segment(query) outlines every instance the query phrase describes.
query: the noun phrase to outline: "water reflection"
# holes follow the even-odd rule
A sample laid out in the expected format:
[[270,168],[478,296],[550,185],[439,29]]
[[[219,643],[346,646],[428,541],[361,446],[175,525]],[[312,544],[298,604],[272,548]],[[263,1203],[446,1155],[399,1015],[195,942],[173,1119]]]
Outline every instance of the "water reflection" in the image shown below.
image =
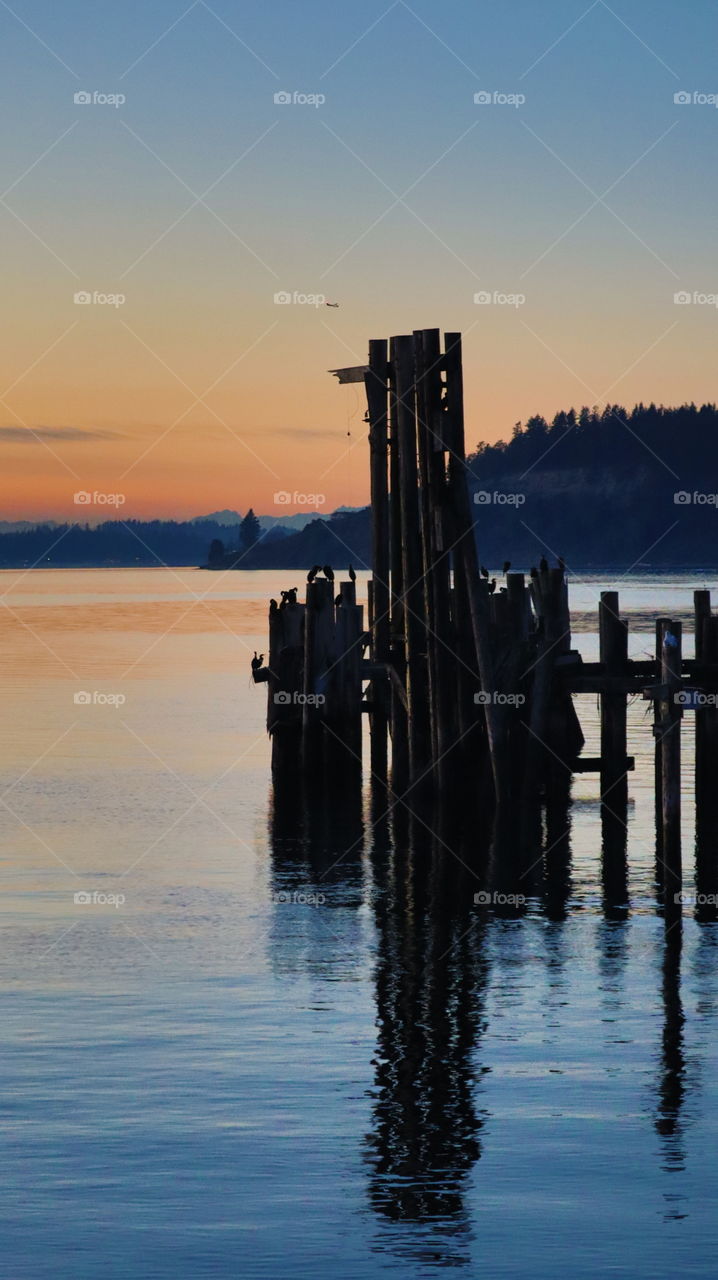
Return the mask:
[[476,878],[425,832],[413,830],[411,844],[400,843],[385,861],[375,849],[377,953],[375,981],[378,1035],[372,1131],[366,1143],[371,1205],[381,1217],[395,1223],[432,1224],[435,1229],[424,1247],[417,1241],[418,1257],[427,1264],[468,1262],[469,1217],[463,1200],[466,1176],[481,1154],[480,1135],[484,1117],[478,1105],[476,1083],[482,1072],[475,1059],[484,1024],[484,1007],[488,967],[483,943],[484,923],[473,905]]
[[[361,1146],[367,1198],[374,1220],[373,1248],[415,1267],[469,1266],[475,1259],[476,1204],[471,1200],[472,1172],[480,1164],[489,1116],[484,1100],[490,991],[504,1043],[520,1045],[527,1008],[536,1019],[536,1040],[547,1060],[560,1063],[575,1031],[573,1003],[582,999],[601,1016],[603,1049],[597,1066],[595,1045],[585,1048],[593,1071],[602,1071],[621,1108],[631,1072],[632,1023],[636,999],[659,1004],[660,1031],[653,1055],[651,1093],[644,1128],[659,1138],[653,1173],[664,1178],[662,1218],[677,1222],[691,1212],[680,1176],[686,1173],[686,1130],[697,1091],[686,1052],[686,1019],[681,996],[682,926],[637,913],[629,920],[625,823],[603,815],[601,878],[603,920],[581,935],[571,931],[572,862],[569,794],[554,795],[529,865],[526,847],[499,867],[500,841],[484,849],[473,829],[435,832],[379,789],[363,800],[358,790],[311,798],[290,782],[276,790],[271,822],[272,962],[279,970],[305,971],[334,979],[351,978],[367,949],[367,930],[373,929],[373,984],[377,1036],[371,1091],[371,1120]],[[717,1010],[714,979],[718,942],[711,925],[703,925],[694,960],[696,983],[707,1019]],[[531,884],[532,900],[513,911],[513,923],[497,920],[507,911],[485,898]],[[322,905],[310,911],[285,900],[292,890],[322,893]],[[530,930],[536,920],[543,920],[538,955]],[[540,998],[536,992],[539,973],[547,980]],[[660,970],[655,950],[657,928],[660,932]],[[710,875],[707,861],[698,879]]]

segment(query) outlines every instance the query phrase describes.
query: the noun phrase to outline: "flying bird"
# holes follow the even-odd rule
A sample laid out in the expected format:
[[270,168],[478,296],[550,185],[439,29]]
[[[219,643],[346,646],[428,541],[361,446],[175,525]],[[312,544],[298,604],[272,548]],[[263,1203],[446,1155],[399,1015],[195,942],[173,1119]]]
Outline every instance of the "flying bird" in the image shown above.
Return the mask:
[[327,307],[334,308],[338,308],[340,304],[327,301],[326,300],[325,304]]

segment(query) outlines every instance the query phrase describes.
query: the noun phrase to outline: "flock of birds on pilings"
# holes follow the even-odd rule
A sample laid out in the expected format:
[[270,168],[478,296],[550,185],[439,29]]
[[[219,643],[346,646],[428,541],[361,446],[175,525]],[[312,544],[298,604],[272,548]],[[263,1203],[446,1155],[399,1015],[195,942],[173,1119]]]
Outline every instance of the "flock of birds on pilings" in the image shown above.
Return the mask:
[[[270,615],[274,615],[291,605],[296,605],[299,587],[280,591],[281,603],[274,598],[270,599]],[[315,563],[307,573],[307,584],[312,584],[322,573],[326,581],[334,582],[335,577],[332,565],[327,564],[323,566]],[[254,652],[254,656],[251,662],[252,673],[262,668],[265,655]],[[356,582],[356,573],[351,563],[348,566],[348,576],[351,582]],[[342,602],[341,593],[335,597],[335,606],[341,606]]]
[[[274,598],[270,599],[270,615],[274,615],[291,605],[297,605],[299,587],[280,591],[280,603]],[[309,585],[322,575],[326,581],[334,582],[335,578],[333,567],[328,564],[322,566],[316,563],[308,571],[306,580]],[[497,588],[497,577],[491,577],[489,571],[484,565],[480,565],[481,576],[487,583],[488,595],[494,594]],[[534,565],[530,571],[530,577],[535,583],[539,578],[539,574],[547,571],[549,567],[546,557],[542,556],[537,569]],[[260,670],[264,662],[264,655],[254,651],[251,667],[252,672]],[[511,561],[505,560],[502,566],[502,573],[504,577],[512,569]],[[351,563],[348,566],[348,576],[351,582],[356,582],[356,573]],[[560,555],[557,560],[558,569],[565,570],[565,559]],[[342,601],[341,593],[335,597],[335,606],[341,606]],[[500,594],[506,588],[500,587]]]

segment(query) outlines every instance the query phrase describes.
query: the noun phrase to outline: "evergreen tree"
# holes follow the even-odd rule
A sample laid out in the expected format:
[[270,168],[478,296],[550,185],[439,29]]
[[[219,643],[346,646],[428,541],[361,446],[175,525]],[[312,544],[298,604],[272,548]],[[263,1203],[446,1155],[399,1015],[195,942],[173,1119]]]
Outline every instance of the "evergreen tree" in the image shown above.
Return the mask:
[[261,535],[261,528],[259,520],[254,513],[253,509],[250,507],[246,515],[241,522],[239,534],[240,542],[240,546],[243,551],[248,551],[257,543]]

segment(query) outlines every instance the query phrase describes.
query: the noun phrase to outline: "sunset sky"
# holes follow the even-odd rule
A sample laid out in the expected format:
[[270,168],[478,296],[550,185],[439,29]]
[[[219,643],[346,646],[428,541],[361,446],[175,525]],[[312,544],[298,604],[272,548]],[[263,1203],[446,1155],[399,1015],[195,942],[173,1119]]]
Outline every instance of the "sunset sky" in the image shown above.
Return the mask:
[[[339,386],[326,370],[365,362],[367,339],[429,326],[464,331],[468,444],[509,436],[515,421],[584,403],[715,401],[718,308],[702,298],[718,293],[715,241],[718,123],[715,53],[718,21],[713,0],[595,0],[466,0],[352,3],[276,0],[272,5],[176,0],[0,0],[3,129],[0,211],[4,299],[0,353],[0,519],[86,517],[72,499],[77,490],[124,494],[124,516],[191,516],[227,506],[278,514],[275,492],[321,493],[327,510],[368,497],[363,388]],[[273,300],[281,292],[324,296],[339,308]],[[81,293],[125,296],[122,305],[74,302]],[[74,101],[82,93],[126,96],[124,104]],[[324,96],[324,103],[273,101],[277,93]],[[494,293],[519,296],[520,306],[492,300]],[[494,102],[493,95],[523,95],[524,103]],[[685,290],[692,302],[677,306],[674,295]]]

